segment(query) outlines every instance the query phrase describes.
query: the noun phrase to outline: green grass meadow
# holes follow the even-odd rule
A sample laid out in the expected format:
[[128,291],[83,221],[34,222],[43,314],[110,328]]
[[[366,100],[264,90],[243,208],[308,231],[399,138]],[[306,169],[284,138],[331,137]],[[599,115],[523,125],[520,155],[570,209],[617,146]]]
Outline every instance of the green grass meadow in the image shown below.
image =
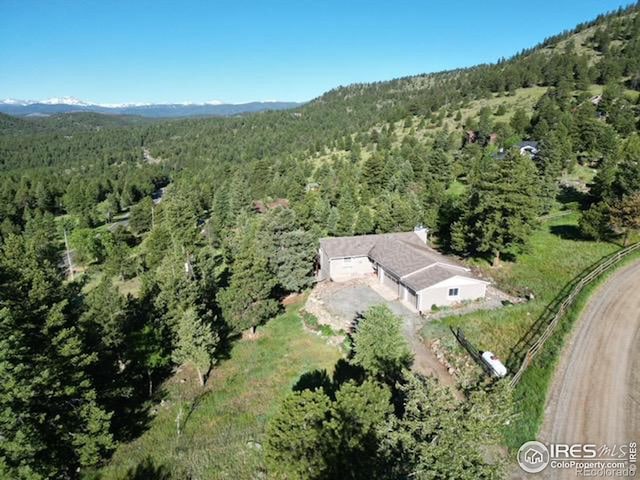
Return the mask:
[[[301,374],[314,369],[331,369],[341,354],[338,349],[327,344],[326,340],[305,330],[298,314],[301,304],[289,306],[286,313],[274,319],[258,330],[257,338],[238,341],[233,347],[229,359],[221,361],[213,370],[204,391],[198,386],[194,374],[186,368],[175,374],[163,387],[164,405],[157,406],[158,412],[146,431],[134,441],[119,446],[110,462],[97,475],[87,477],[108,480],[159,477],[158,471],[166,474],[168,478],[231,479],[238,480],[254,478],[263,466],[262,444],[266,423]],[[183,410],[180,436],[177,435],[176,420],[181,405]]]

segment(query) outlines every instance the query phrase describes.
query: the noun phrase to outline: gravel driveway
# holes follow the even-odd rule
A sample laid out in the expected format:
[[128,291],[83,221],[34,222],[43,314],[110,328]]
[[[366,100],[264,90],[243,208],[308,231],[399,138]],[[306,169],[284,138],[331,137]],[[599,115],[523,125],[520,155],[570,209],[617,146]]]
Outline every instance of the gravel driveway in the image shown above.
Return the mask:
[[347,324],[373,305],[386,304],[392,312],[403,320],[403,332],[414,354],[414,370],[424,375],[435,376],[445,385],[455,385],[454,380],[447,370],[437,359],[434,353],[426,347],[419,334],[420,329],[423,324],[424,320],[421,316],[410,310],[397,300],[386,300],[365,284],[349,286],[335,290],[323,298],[324,307],[331,315],[345,319],[345,324]]

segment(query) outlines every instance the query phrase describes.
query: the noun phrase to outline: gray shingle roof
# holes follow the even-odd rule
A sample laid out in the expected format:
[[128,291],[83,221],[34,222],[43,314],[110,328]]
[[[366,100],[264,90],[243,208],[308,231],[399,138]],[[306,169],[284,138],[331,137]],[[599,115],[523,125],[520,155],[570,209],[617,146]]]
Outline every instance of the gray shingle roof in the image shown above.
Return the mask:
[[320,245],[323,251],[331,258],[367,256],[380,265],[388,272],[397,277],[406,285],[415,291],[419,291],[456,275],[471,277],[467,269],[451,258],[443,255],[429,247],[413,232],[404,232],[400,233],[326,238],[320,239]]
[[519,144],[519,148],[530,147],[534,147],[532,148],[538,149],[539,145],[540,144],[536,141],[526,140],[528,141],[523,141]]
[[354,257],[361,256],[368,256],[369,252],[376,242],[379,236],[377,235],[360,235],[362,236],[338,237],[330,237],[320,239],[320,246],[329,258]]
[[382,265],[387,270],[399,277],[402,277],[423,268],[445,260],[444,257],[420,242],[420,240],[415,234],[411,234],[418,242],[413,241],[412,237],[406,238],[387,238],[379,240],[370,251],[369,255],[373,260]]
[[466,271],[461,268],[456,268],[441,264],[437,264],[402,278],[402,283],[404,284],[416,292],[437,284],[454,276],[459,275],[467,277],[471,277],[471,275]]

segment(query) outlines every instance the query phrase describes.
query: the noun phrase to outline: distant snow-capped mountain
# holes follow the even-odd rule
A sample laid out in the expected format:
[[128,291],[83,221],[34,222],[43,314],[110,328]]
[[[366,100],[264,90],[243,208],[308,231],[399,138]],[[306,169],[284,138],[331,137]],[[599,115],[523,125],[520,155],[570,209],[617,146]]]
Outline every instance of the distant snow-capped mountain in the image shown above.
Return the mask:
[[28,104],[32,104],[39,103],[47,105],[62,105],[85,106],[89,106],[90,104],[74,97],[62,97],[60,98],[55,97],[44,100],[27,103]]
[[293,108],[301,104],[293,102],[267,101],[263,102],[252,102],[240,104],[227,104],[220,100],[212,100],[201,103],[190,102],[157,104],[149,103],[106,103],[102,104],[83,101],[74,97],[55,97],[44,100],[26,100],[10,99],[0,100],[0,112],[18,116],[43,116],[63,113],[82,112],[91,112],[107,114],[128,115],[138,115],[148,117],[178,117],[201,116],[228,116],[270,110],[279,110]]

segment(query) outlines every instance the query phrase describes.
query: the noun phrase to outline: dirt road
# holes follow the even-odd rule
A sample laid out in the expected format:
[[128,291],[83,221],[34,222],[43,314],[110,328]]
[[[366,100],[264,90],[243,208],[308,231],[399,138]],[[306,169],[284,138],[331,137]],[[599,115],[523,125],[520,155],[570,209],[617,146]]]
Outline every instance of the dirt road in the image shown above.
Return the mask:
[[[566,346],[552,385],[545,414],[545,419],[539,438],[544,443],[590,443],[611,445],[640,440],[640,262],[636,262],[616,273],[595,292],[577,323],[570,342]],[[576,472],[568,469],[561,471],[547,468],[544,473],[529,478],[576,478]]]
[[454,377],[448,372],[446,367],[438,361],[433,351],[428,348],[420,335],[420,330],[424,322],[415,315],[406,315],[403,317],[403,333],[414,355],[414,359],[412,369],[420,374],[428,376],[435,376],[441,384],[451,387],[454,394],[460,399],[462,398],[461,394],[456,389],[456,383]]

